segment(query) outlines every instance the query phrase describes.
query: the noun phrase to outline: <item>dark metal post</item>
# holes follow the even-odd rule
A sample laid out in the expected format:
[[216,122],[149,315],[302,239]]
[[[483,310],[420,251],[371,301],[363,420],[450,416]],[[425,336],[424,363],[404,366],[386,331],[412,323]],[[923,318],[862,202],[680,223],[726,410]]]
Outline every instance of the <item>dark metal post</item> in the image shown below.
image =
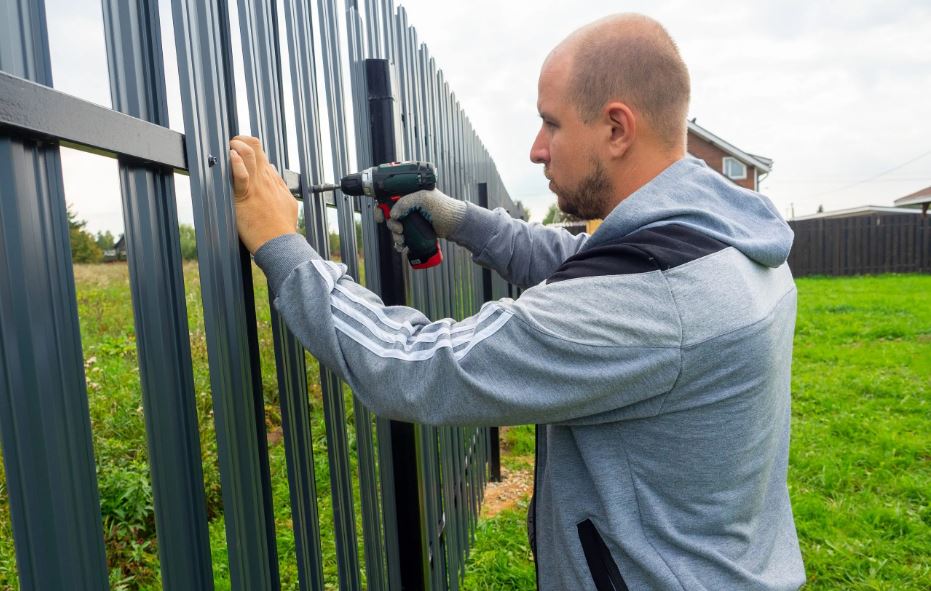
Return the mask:
[[[489,427],[489,433],[490,447],[489,462],[490,480],[496,482],[501,482],[500,459],[500,436],[498,427]],[[490,269],[483,268],[481,272],[482,278],[482,301],[487,302],[493,299],[492,290],[492,277]],[[488,186],[486,182],[478,183],[478,196],[479,206],[488,209],[489,205],[488,200]]]
[[[299,583],[302,590],[322,588],[322,554],[320,542],[312,443],[304,350],[302,345],[289,331],[274,305],[274,296],[269,288],[269,299],[286,456]],[[270,163],[282,170],[286,168],[284,116],[284,98],[282,94],[280,49],[277,36],[279,28],[275,3],[268,0],[239,0],[239,20],[251,127],[264,143]],[[267,459],[264,429],[260,429],[260,458]],[[273,521],[267,523],[271,537],[275,535]],[[264,418],[262,411],[257,408],[255,416]],[[269,493],[266,498],[270,503],[271,497]]]
[[[386,545],[396,545],[399,553],[399,564],[389,564],[389,569],[399,569],[402,590],[419,590],[425,588],[426,555],[423,540],[422,502],[420,495],[416,430],[413,424],[396,421],[391,421],[392,460],[395,507],[386,507],[385,512],[394,511],[398,525],[395,529],[396,538],[392,539],[386,525]],[[389,62],[383,59],[368,59],[366,63],[366,75],[372,143],[373,162],[378,164],[397,160],[398,131]],[[386,305],[403,305],[405,301],[402,258],[393,248],[391,237],[386,227],[380,227],[378,244],[381,296]]]
[[[214,589],[190,348],[172,169],[151,166],[121,158],[119,169],[137,343],[162,582],[166,589]],[[168,116],[157,1],[149,0],[130,3],[119,0],[103,0],[103,11],[113,105],[116,110],[167,127]]]
[[[24,589],[108,589],[108,580],[95,469],[69,237],[69,231],[58,145],[14,136],[0,129],[0,428],[20,586]],[[0,70],[47,85],[52,84],[44,1],[14,0],[4,3],[0,23]]]
[[277,556],[270,508],[267,460],[259,438],[264,427],[261,420],[262,394],[259,378],[249,258],[237,238],[227,155],[235,105],[226,0],[210,3],[189,0],[171,0],[186,130],[185,141],[198,247],[198,255],[224,507],[232,589],[264,590],[278,588]]

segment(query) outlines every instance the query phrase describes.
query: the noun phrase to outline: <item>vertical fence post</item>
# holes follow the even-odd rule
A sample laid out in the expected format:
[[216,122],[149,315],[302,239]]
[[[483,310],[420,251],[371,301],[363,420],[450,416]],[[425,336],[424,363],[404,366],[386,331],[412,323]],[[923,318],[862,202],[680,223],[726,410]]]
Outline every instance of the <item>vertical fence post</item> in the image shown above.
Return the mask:
[[[489,437],[490,453],[489,462],[490,480],[496,482],[501,482],[500,461],[500,436],[498,427],[489,427]],[[482,279],[482,302],[487,302],[493,300],[492,289],[492,281],[491,270],[483,267],[481,271]],[[488,200],[488,185],[484,181],[478,184],[478,205],[483,208],[488,209],[489,205]]]
[[[424,526],[422,518],[423,502],[420,495],[420,476],[418,471],[417,436],[414,424],[392,421],[390,430],[391,436],[394,506],[385,508],[385,512],[394,511],[398,525],[393,532],[386,530],[386,544],[398,548],[399,559],[397,564],[389,564],[389,570],[398,569],[402,590],[417,590],[425,588],[426,557],[422,531]],[[366,63],[366,78],[372,139],[372,155],[375,164],[397,160],[397,125],[389,62],[383,59],[368,59]],[[405,301],[402,259],[394,249],[387,227],[380,227],[378,237],[378,243],[381,296],[386,305],[403,305]]]
[[[108,589],[108,581],[91,434],[66,207],[58,145],[19,138],[0,132],[0,428],[20,586],[24,589]],[[0,70],[50,86],[52,82],[44,2],[33,0],[13,0],[4,3],[0,23]]]
[[[322,588],[322,554],[320,541],[315,476],[304,348],[289,330],[274,305],[274,295],[269,288],[269,306],[277,373],[279,398],[282,412],[282,426],[287,466],[299,585],[302,590]],[[286,135],[284,125],[284,99],[281,81],[281,54],[278,37],[279,27],[275,2],[268,0],[238,0],[239,20],[250,122],[253,133],[259,137],[265,146],[269,162],[280,170],[286,169]],[[261,447],[260,457],[267,458],[267,447]],[[274,523],[269,519],[270,534],[274,535]]]
[[228,21],[227,1],[172,0],[173,14],[185,127],[185,144],[194,213],[210,375],[218,449],[232,589],[256,591],[278,588],[278,567],[269,493],[267,457],[264,453],[263,403],[259,370],[250,259],[240,244],[236,228],[227,154],[235,105]]
[[[213,583],[200,443],[198,429],[173,176],[171,169],[159,169],[120,159],[119,166],[128,259],[151,476],[162,583],[166,589],[213,589]],[[157,1],[147,0],[131,3],[120,0],[103,0],[103,14],[113,105],[116,110],[167,127],[168,115]]]

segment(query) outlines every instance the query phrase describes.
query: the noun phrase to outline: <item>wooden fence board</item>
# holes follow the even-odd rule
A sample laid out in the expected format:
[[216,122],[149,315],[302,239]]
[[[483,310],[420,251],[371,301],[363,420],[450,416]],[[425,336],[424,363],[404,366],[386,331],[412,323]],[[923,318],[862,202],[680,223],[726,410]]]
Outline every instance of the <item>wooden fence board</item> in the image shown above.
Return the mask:
[[805,220],[789,222],[795,233],[795,241],[789,257],[789,263],[795,276],[818,275],[848,275],[890,273],[931,273],[931,220],[926,216],[903,214],[878,214],[852,218]]

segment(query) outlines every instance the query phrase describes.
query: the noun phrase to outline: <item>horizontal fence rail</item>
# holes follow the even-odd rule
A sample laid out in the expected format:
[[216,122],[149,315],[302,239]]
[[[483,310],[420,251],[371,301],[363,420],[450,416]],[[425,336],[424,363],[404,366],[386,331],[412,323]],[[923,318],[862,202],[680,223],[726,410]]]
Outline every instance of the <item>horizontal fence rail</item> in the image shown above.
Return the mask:
[[931,222],[925,214],[899,214],[873,215],[847,218],[806,220],[789,222],[795,233],[795,238],[788,262],[795,276],[816,275],[845,275],[895,273],[931,273]]
[[[256,134],[302,206],[307,241],[324,257],[339,256],[351,275],[392,304],[414,305],[432,318],[466,318],[489,299],[517,296],[516,288],[477,266],[462,247],[443,241],[444,264],[415,273],[393,249],[386,229],[374,222],[374,204],[370,199],[310,193],[311,186],[375,164],[409,158],[435,163],[440,191],[481,206],[516,211],[489,154],[404,9],[390,1],[268,0],[172,0],[168,12],[155,0],[101,0],[113,110],[53,89],[44,1],[10,0],[0,25],[0,178],[0,433],[21,589],[110,588],[103,533],[59,149],[60,145],[118,159],[140,384],[163,589],[213,589],[216,573],[211,551],[179,235],[174,174],[190,178],[230,581],[236,590],[281,589],[280,560],[296,562],[300,589],[324,589],[322,526],[332,533],[339,589],[458,589],[497,444],[497,429],[414,425],[376,417],[324,366],[318,376],[323,408],[311,410],[305,352],[272,308],[271,328],[294,541],[293,555],[282,557],[277,543],[251,259],[238,240],[230,188],[227,141],[238,132]],[[321,524],[310,412],[323,412],[333,521]],[[178,67],[185,133],[169,130],[165,69]],[[172,19],[178,64],[164,63],[160,19]],[[330,215],[338,228],[340,253],[329,252]],[[249,129],[239,129],[238,111],[248,112]]]

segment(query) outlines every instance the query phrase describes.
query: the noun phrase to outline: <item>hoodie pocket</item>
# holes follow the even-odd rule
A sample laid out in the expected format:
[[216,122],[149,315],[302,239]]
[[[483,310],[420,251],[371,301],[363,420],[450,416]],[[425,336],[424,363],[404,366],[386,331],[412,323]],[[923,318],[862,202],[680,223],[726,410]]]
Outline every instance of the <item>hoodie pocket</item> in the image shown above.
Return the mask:
[[597,591],[628,591],[628,588],[606,544],[590,519],[577,524],[579,539],[593,580]]

